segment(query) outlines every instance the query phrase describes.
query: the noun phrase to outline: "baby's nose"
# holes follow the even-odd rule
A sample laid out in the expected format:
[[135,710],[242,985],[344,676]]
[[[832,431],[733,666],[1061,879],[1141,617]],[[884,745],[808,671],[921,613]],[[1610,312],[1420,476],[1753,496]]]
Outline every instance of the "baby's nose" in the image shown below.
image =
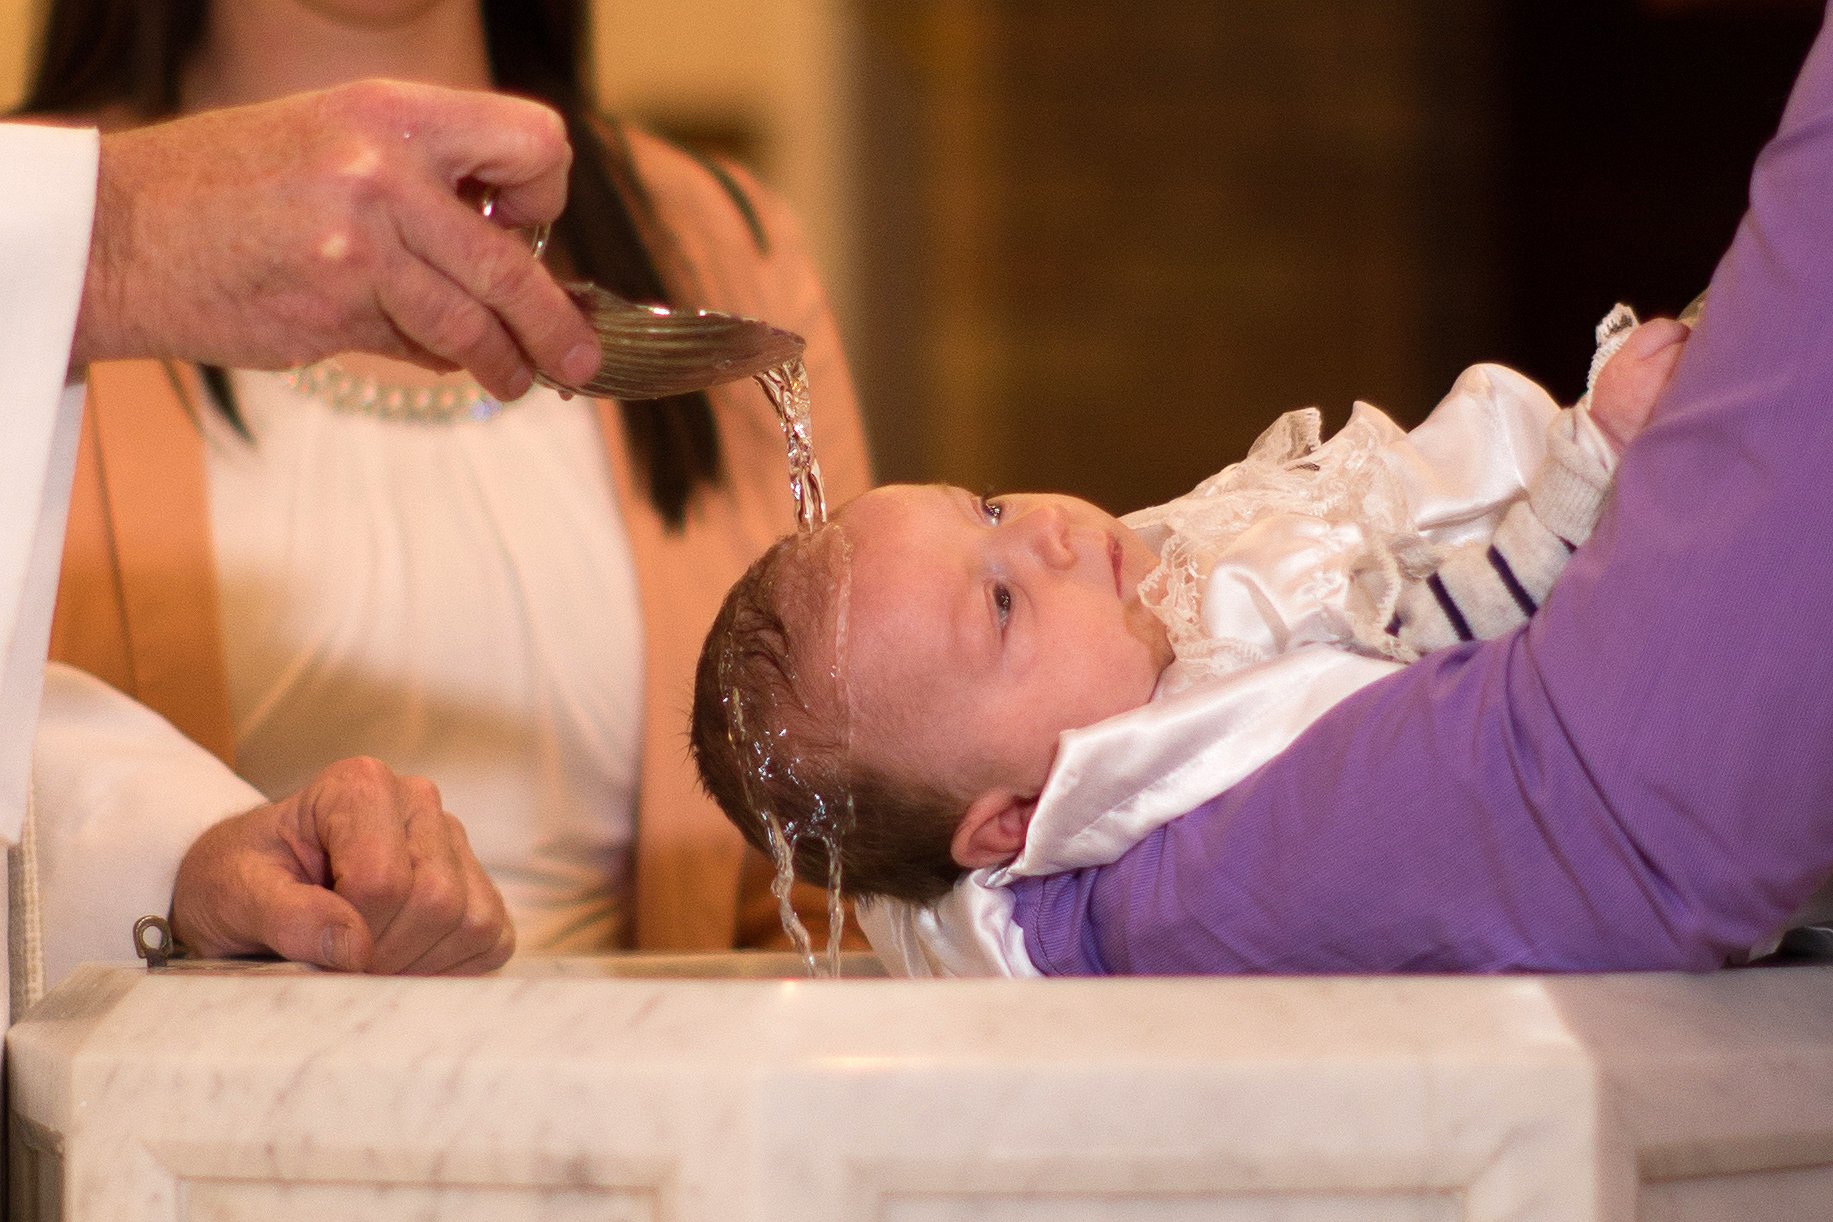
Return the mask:
[[1060,505],[1046,504],[1034,508],[1025,514],[1023,522],[1027,542],[1042,563],[1053,568],[1069,568],[1075,564],[1076,556],[1071,540],[1068,517]]

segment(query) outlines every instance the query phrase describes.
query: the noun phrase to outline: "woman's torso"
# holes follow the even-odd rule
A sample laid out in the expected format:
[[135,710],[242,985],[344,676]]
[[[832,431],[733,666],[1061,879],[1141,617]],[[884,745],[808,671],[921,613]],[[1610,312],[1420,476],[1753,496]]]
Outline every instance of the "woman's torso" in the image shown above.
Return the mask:
[[641,631],[634,570],[591,403],[538,390],[492,419],[431,424],[385,420],[333,407],[293,388],[283,375],[236,374],[234,395],[250,436],[242,436],[217,412],[204,415],[205,468],[228,692],[239,772],[272,797],[294,792],[331,759],[372,754],[400,773],[436,778],[446,807],[463,820],[474,851],[504,894],[525,950],[585,951],[624,942],[641,708]]

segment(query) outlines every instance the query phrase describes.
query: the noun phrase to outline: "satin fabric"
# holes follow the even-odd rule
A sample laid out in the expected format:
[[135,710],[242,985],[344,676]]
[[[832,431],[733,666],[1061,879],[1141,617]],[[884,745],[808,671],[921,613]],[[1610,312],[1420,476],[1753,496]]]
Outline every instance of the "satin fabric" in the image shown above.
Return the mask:
[[1147,833],[1231,785],[1292,741],[1321,713],[1360,687],[1400,667],[1396,664],[1314,644],[1089,727],[1062,734],[1055,763],[1018,859],[1006,867],[972,872],[938,903],[929,907],[882,899],[860,906],[859,921],[874,949],[894,974],[917,976],[1037,976],[1011,915],[1010,880],[1112,861]]

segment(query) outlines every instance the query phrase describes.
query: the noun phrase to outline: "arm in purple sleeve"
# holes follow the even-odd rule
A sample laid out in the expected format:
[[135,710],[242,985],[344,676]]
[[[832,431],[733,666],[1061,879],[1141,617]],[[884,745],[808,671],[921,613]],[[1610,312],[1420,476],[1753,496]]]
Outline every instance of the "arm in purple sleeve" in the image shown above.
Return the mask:
[[1431,656],[1345,700],[1270,764],[1213,801],[1160,829],[1111,866],[1025,882],[1015,896],[1031,957],[1047,972],[1615,970],[1712,968],[1772,933],[1833,869],[1833,652],[1824,639],[1833,601],[1833,206],[1833,34],[1823,27],[1774,139],[1757,162],[1748,214],[1712,281],[1709,307],[1648,429],[1623,458],[1614,504],[1526,630]]

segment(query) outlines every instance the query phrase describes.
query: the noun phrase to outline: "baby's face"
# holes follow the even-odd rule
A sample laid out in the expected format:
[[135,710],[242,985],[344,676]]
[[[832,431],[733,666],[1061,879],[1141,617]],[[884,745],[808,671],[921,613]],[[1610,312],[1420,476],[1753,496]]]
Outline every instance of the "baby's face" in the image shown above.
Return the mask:
[[1117,520],[1086,501],[1059,495],[1021,494],[984,499],[955,487],[893,485],[877,489],[851,502],[835,520],[851,544],[851,582],[842,668],[850,705],[854,752],[865,762],[903,780],[920,780],[970,799],[993,787],[1033,796],[1042,788],[1062,731],[1091,724],[1145,703],[1172,655],[1162,624],[1139,601],[1138,586],[1158,557]]

